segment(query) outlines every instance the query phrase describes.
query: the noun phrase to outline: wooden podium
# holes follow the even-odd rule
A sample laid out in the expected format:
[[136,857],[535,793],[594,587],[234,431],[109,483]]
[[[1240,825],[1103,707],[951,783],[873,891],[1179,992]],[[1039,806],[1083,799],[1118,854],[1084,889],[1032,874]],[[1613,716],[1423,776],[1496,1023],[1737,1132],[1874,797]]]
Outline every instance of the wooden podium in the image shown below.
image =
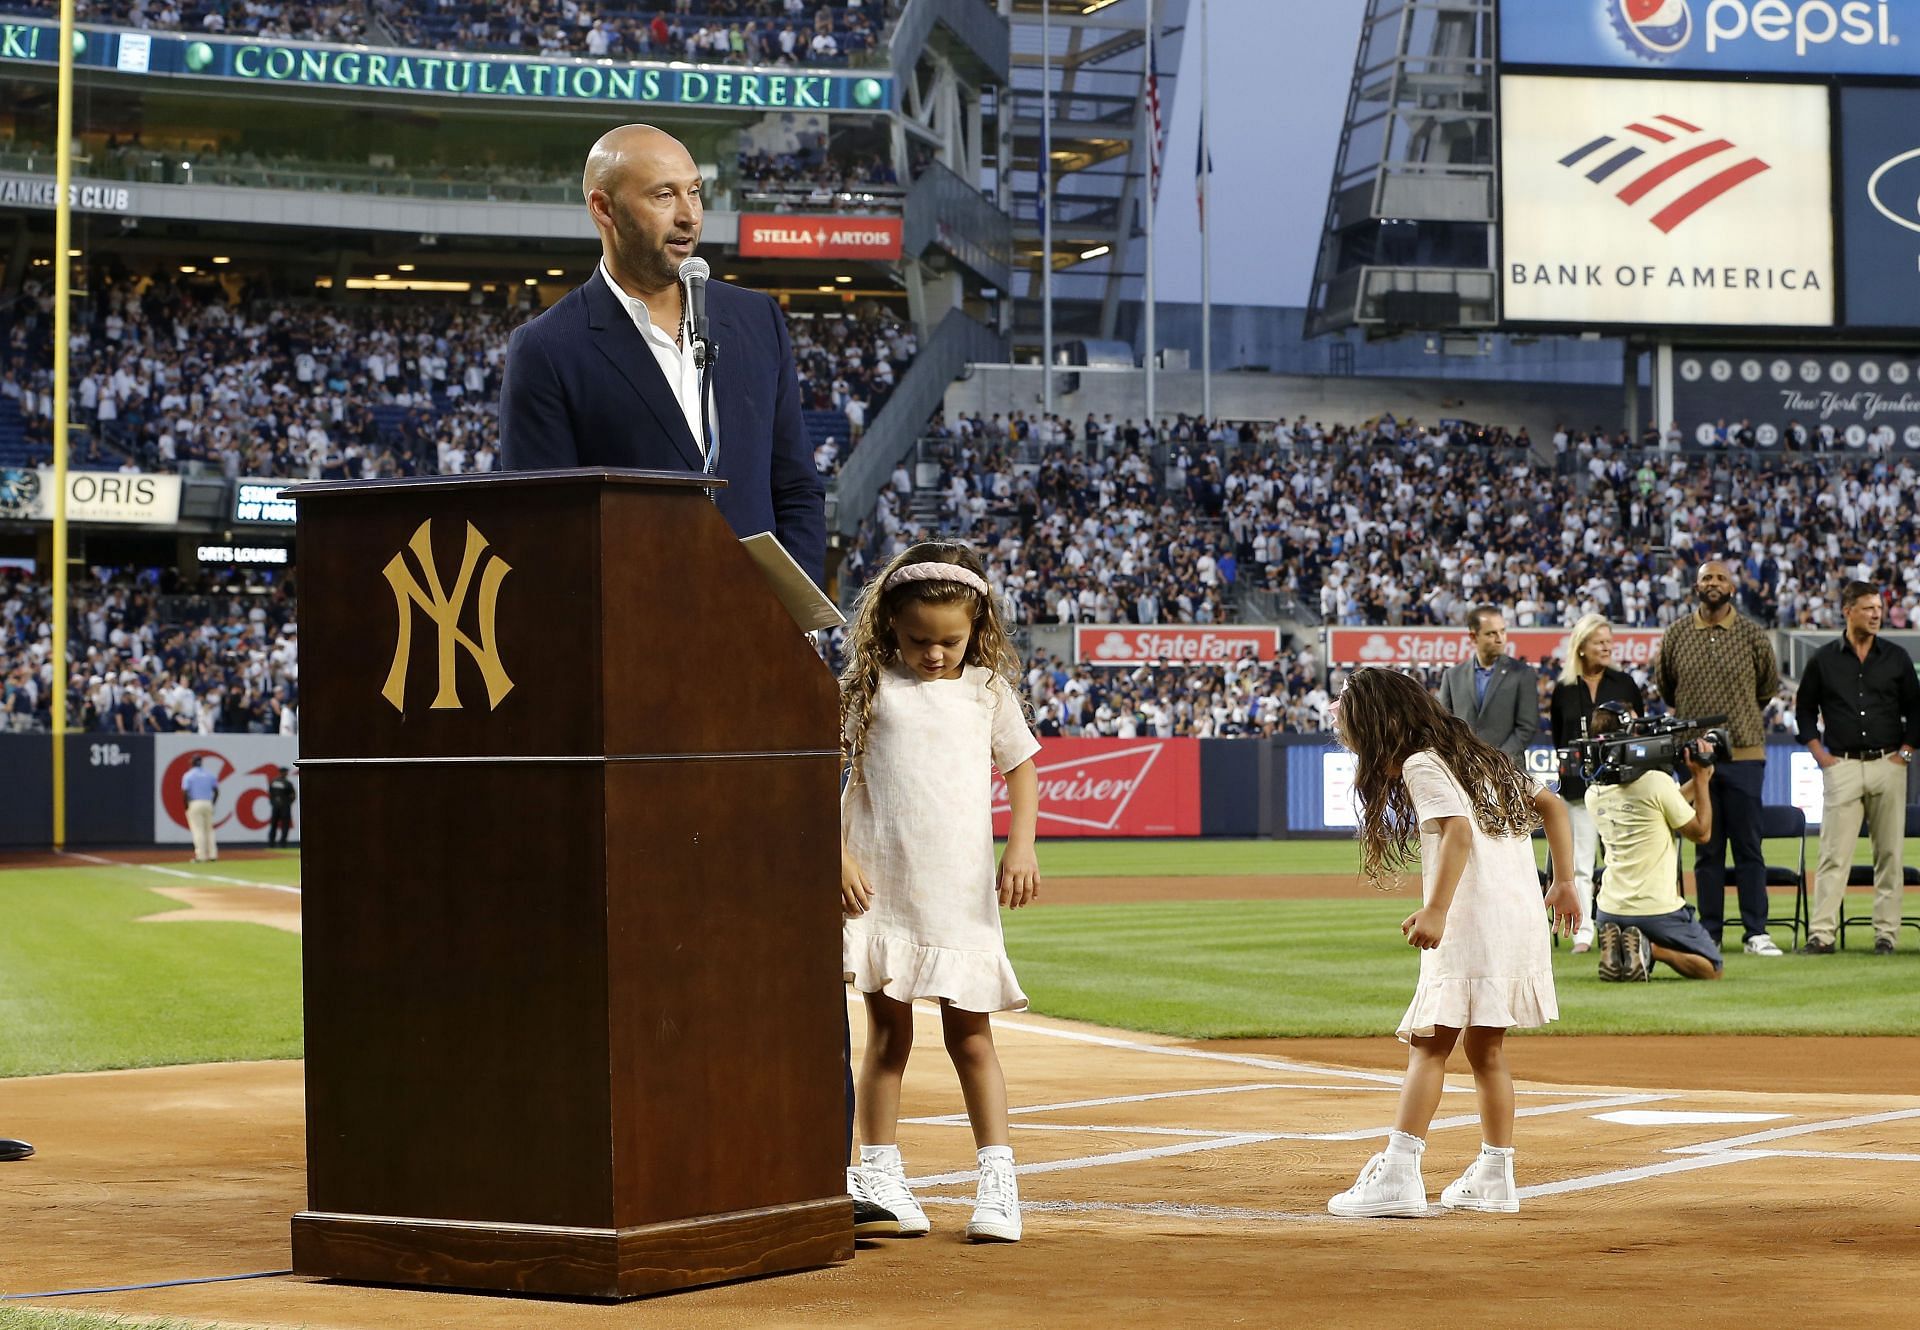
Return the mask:
[[844,1191],[836,684],[693,476],[585,470],[299,486],[308,1207],[291,1223],[295,1272],[351,1280],[615,1298],[847,1260],[854,1252],[850,1201]]

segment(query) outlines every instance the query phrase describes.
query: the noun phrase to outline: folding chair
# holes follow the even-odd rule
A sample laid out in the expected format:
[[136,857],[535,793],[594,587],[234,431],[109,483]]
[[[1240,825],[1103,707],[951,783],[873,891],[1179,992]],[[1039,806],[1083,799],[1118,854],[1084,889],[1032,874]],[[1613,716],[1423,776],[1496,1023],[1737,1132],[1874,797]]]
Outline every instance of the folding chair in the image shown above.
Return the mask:
[[[1810,921],[1809,882],[1807,867],[1807,825],[1804,811],[1793,805],[1763,805],[1761,812],[1761,835],[1763,840],[1797,838],[1799,845],[1797,869],[1766,864],[1766,881],[1769,891],[1768,926],[1789,926],[1795,947],[1806,937]],[[1771,903],[1771,887],[1790,886],[1795,888],[1794,908],[1790,917],[1775,916]]]
[[[1854,864],[1850,870],[1847,885],[1849,887],[1873,887],[1873,869],[1871,864]],[[1843,898],[1843,912],[1839,933],[1839,942],[1842,949],[1846,947],[1846,931],[1849,925],[1873,926],[1872,915],[1846,917]],[[1920,805],[1908,805],[1906,809],[1905,833],[1907,837],[1920,836]],[[1903,888],[1920,886],[1920,868],[1905,864],[1902,869]],[[1900,921],[1902,927],[1911,927],[1920,932],[1920,916],[1903,915]],[[1865,834],[1864,820],[1861,834]]]

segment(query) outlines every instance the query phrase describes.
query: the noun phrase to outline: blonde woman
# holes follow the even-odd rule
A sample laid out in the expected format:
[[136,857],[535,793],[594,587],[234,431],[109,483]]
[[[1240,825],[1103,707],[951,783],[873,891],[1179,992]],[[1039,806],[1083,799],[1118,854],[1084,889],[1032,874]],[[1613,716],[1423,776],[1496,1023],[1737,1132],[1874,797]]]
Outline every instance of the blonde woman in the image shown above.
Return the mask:
[[[1637,715],[1645,713],[1646,703],[1641,689],[1627,673],[1613,666],[1614,642],[1610,622],[1601,614],[1589,613],[1576,621],[1563,652],[1564,663],[1549,704],[1550,730],[1557,751],[1588,735],[1596,707],[1609,702],[1621,702]],[[1572,951],[1577,954],[1590,950],[1593,943],[1594,870],[1597,846],[1596,823],[1585,802],[1586,785],[1579,770],[1563,766],[1559,793],[1568,806],[1572,822],[1574,853],[1574,878],[1583,921],[1574,938]]]

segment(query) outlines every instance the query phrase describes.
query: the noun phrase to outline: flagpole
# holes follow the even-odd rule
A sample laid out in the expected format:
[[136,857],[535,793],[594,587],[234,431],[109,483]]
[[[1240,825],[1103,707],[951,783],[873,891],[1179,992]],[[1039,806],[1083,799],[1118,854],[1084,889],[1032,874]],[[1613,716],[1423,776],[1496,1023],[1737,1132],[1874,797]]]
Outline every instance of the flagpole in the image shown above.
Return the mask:
[[[1147,433],[1152,431],[1156,418],[1156,302],[1154,238],[1158,164],[1157,109],[1145,109],[1143,98],[1143,111],[1146,121],[1148,184],[1145,212],[1145,404]],[[1147,0],[1145,32],[1147,78],[1154,79],[1154,37],[1156,0]]]
[[1200,79],[1201,87],[1201,182],[1200,186],[1201,214],[1202,338],[1203,395],[1202,416],[1210,427],[1213,419],[1212,392],[1210,245],[1209,215],[1211,166],[1208,115],[1208,0],[1201,0],[1201,20],[1200,29],[1201,51]]
[[1042,17],[1042,124],[1039,142],[1038,187],[1040,194],[1042,240],[1043,356],[1043,416],[1041,436],[1047,438],[1054,415],[1053,373],[1053,264],[1050,141],[1051,118],[1050,29],[1051,0],[1043,0]]

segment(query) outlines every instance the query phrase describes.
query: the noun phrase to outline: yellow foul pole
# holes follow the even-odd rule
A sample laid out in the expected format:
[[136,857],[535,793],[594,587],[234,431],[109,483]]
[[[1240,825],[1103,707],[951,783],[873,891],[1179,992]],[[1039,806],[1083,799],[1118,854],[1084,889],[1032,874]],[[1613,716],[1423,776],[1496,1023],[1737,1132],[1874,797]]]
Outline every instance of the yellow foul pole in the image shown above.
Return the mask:
[[67,629],[68,622],[67,551],[67,485],[69,402],[68,382],[71,284],[71,216],[69,196],[71,165],[74,22],[73,0],[61,0],[58,70],[54,277],[53,464],[54,469],[51,627],[53,680],[49,709],[52,731],[52,844],[63,849],[66,838]]

